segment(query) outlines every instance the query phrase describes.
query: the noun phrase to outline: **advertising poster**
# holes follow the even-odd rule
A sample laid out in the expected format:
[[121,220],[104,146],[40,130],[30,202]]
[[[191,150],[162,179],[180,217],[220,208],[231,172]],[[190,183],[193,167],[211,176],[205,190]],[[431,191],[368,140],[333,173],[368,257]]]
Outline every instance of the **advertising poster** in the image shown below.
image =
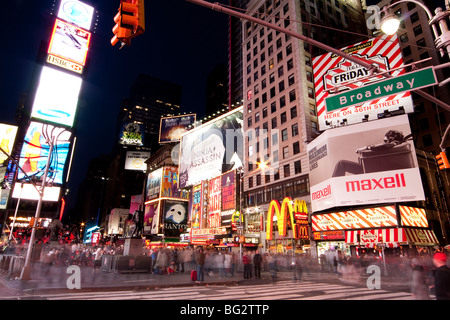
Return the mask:
[[399,206],[400,215],[401,219],[402,226],[415,227],[427,228],[429,227],[426,215],[425,209],[407,206]]
[[193,227],[191,228],[201,228],[202,224],[201,225],[202,217],[202,189],[201,185],[197,185],[192,188],[190,202],[189,201],[190,205],[189,215],[190,219],[192,222],[191,226]]
[[79,64],[83,67],[85,65],[87,53],[89,48],[91,33],[58,19],[56,19],[55,24],[49,46],[48,53]]
[[178,188],[178,167],[165,166],[162,171],[161,190],[161,197],[176,198],[184,199],[189,200],[189,192],[185,190]]
[[183,135],[181,139],[179,167],[180,168],[179,187],[183,188],[201,183],[202,180],[207,180],[211,177],[215,177],[219,176],[223,173],[237,168],[242,163],[243,157],[243,108],[240,107],[212,121],[194,129]]
[[160,168],[148,174],[148,176],[146,186],[146,192],[145,201],[149,201],[160,197],[161,184],[162,172],[163,168]]
[[119,136],[119,143],[123,145],[142,146],[143,146],[144,142],[144,140],[145,130],[143,125],[135,123],[123,123]]
[[[399,107],[403,107],[406,113],[413,112],[413,103],[409,92],[405,92],[371,100],[361,104],[337,109],[333,106],[326,106],[326,98],[335,94],[361,87],[386,78],[382,76],[370,75],[369,70],[332,53],[328,53],[313,58],[313,67],[319,127],[321,131],[337,126],[345,119],[347,124],[359,123],[363,120],[371,120],[378,119],[378,114],[382,114],[386,110],[392,111],[399,110]],[[396,35],[389,36],[385,35],[380,37],[370,39],[340,49],[370,64],[375,64],[382,71],[398,68],[403,65],[403,60],[400,46]],[[403,69],[392,71],[393,77],[405,73]]]
[[425,199],[407,114],[394,117],[327,130],[307,146],[310,171],[309,175],[311,186],[311,204],[314,212],[338,206],[346,206],[363,205],[392,202],[421,201]]
[[207,224],[208,228],[213,228],[220,227],[221,225],[220,215],[221,211],[221,176],[214,178],[209,180],[208,193],[208,222]]
[[144,219],[143,230],[144,234],[158,234],[159,232],[159,213],[160,201],[155,201],[153,202],[145,205]]
[[[10,155],[13,149],[15,139],[18,127],[1,123],[0,124],[0,145],[3,150]],[[2,164],[9,158],[4,153],[0,151],[0,165],[4,165]],[[0,178],[3,179],[3,177]]]
[[67,126],[72,126],[74,120],[77,107],[79,94],[82,81],[81,77],[73,75],[47,67],[43,67],[33,105],[31,115],[30,117]]
[[[31,122],[25,136],[24,143],[20,155],[19,164],[23,170],[18,170],[18,180],[26,179],[24,172],[30,177],[36,179],[42,179],[46,168],[48,159],[50,159],[46,182],[51,183],[62,184],[64,169],[70,146],[71,132],[61,128],[46,124],[35,122]],[[50,155],[50,146],[48,142],[49,138],[54,144]]]
[[164,232],[165,236],[170,237],[180,237],[180,233],[184,233],[187,231],[188,211],[188,202],[186,201],[164,200],[164,212],[163,210],[164,217]]
[[222,189],[221,190],[222,197],[221,214],[221,226],[231,226],[232,216],[236,209],[236,170],[231,171],[226,173],[221,176]]
[[356,210],[341,211],[332,213],[313,215],[311,217],[312,231],[318,231],[343,230],[360,229],[377,228],[394,227],[398,226],[397,214],[395,206],[384,206],[386,207],[367,208]]
[[132,151],[127,151],[126,155],[125,164],[125,170],[133,170],[146,171],[146,166],[145,162],[150,156],[150,152]]
[[185,115],[169,117],[161,117],[160,127],[159,142],[160,144],[165,143],[179,142],[181,138],[181,135],[187,132],[189,126],[194,124],[196,120],[196,114],[189,114]]

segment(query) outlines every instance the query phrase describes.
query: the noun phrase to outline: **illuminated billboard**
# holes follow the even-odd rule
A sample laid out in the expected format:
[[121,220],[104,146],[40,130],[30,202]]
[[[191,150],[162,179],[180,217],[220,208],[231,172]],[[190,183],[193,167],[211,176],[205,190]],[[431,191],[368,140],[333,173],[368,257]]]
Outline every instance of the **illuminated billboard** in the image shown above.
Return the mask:
[[83,29],[90,30],[92,22],[94,12],[94,8],[88,5],[87,5],[80,1],[72,0],[61,0],[61,1],[57,17],[64,20],[77,25]]
[[126,155],[125,164],[125,170],[135,170],[146,171],[146,165],[145,161],[150,157],[150,152],[132,151],[127,151]]
[[[12,198],[20,199],[25,200],[39,200],[39,194],[36,188],[30,183],[15,183],[12,194]],[[44,188],[43,201],[55,202],[59,200],[60,192],[62,187],[52,186],[47,186]],[[42,188],[39,185],[38,188]]]
[[384,119],[327,130],[307,145],[310,171],[309,175],[311,187],[311,204],[314,212],[334,207],[364,205],[391,202],[421,201],[425,198],[407,114]]
[[56,19],[49,46],[48,53],[79,64],[84,67],[86,59],[91,37],[91,33],[60,20]]
[[164,203],[164,212],[163,210],[164,218],[164,235],[170,237],[179,237],[181,233],[187,232],[188,212],[188,202],[184,201],[165,200]]
[[221,218],[221,226],[231,226],[232,215],[236,210],[236,171],[232,169],[232,171],[225,173],[221,176],[222,183],[221,190],[221,214],[220,212]]
[[240,107],[184,134],[181,139],[179,167],[180,168],[179,187],[183,188],[201,183],[201,181],[216,177],[230,170],[235,169],[242,164],[243,158],[243,108]]
[[169,198],[182,199],[189,200],[189,192],[185,190],[179,189],[178,184],[178,168],[171,166],[164,166],[148,174],[146,186],[146,194],[145,201],[147,202],[159,198]]
[[[70,146],[71,132],[64,129],[52,125],[35,122],[31,122],[27,131],[22,149],[20,154],[19,165],[22,169],[18,171],[18,180],[27,179],[23,170],[29,178],[40,180],[43,176],[47,165],[48,158],[50,157],[48,172],[46,181],[62,185],[64,169]],[[50,145],[48,140],[53,141],[53,147],[50,155]]]
[[160,122],[160,126],[159,143],[168,143],[177,142],[181,140],[181,135],[187,132],[189,126],[194,124],[196,120],[196,114],[187,114],[189,115],[184,115],[168,117],[162,117]]
[[144,142],[145,129],[143,125],[135,123],[129,123],[127,122],[123,124],[119,134],[119,143],[123,145],[142,146],[143,146]]
[[221,180],[221,176],[209,180],[208,193],[208,217],[207,228],[213,228],[220,227],[221,225],[220,212],[221,214],[221,188],[222,184]]
[[[9,125],[0,123],[0,145],[3,150],[9,154],[11,154],[13,147],[18,127],[16,126]],[[8,159],[7,155],[0,151],[0,165],[2,165],[4,161]]]
[[[345,91],[359,88],[385,78],[382,76],[372,75],[369,70],[359,65],[333,53],[327,53],[313,58],[313,66],[318,118],[320,130],[325,130],[338,125],[345,120],[347,124],[359,123],[366,120],[378,119],[378,115],[386,110],[393,111],[399,110],[401,106],[407,113],[413,112],[413,103],[409,92],[404,92],[380,98],[375,98],[367,102],[343,108],[331,107],[326,105],[326,98]],[[370,64],[374,64],[382,71],[394,69],[403,66],[402,53],[396,35],[389,36],[386,35],[366,40],[340,49],[343,51]],[[399,69],[392,72],[393,77],[405,73],[404,69]]]
[[81,88],[82,78],[47,67],[43,67],[38,86],[31,113],[31,117],[67,126],[72,126],[73,124],[77,107],[79,94]]

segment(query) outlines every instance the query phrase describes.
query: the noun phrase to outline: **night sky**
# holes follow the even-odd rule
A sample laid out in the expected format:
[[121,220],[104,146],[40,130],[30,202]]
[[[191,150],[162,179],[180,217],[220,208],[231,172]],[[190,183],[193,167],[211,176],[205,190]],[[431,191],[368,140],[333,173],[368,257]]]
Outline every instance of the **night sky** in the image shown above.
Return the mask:
[[[208,74],[220,63],[227,64],[228,48],[228,18],[225,14],[216,12],[182,0],[145,0],[146,22],[146,32],[133,40],[130,45],[119,50],[119,45],[111,46],[113,19],[119,7],[119,0],[87,0],[82,2],[93,6],[98,12],[98,24],[92,37],[88,58],[88,69],[84,80],[77,111],[78,124],[76,128],[77,142],[69,184],[70,189],[77,189],[80,182],[84,180],[90,160],[102,154],[108,154],[117,140],[115,126],[122,98],[128,97],[130,88],[139,73],[149,74],[154,77],[180,85],[182,89],[181,112],[196,112],[203,117],[206,101],[206,83]],[[15,112],[21,93],[29,91],[34,73],[40,74],[41,66],[37,64],[37,58],[42,41],[48,41],[59,3],[59,0],[16,0],[5,2],[2,7],[2,12],[7,13],[0,22],[2,29],[6,32],[0,52],[1,75],[0,88],[1,123],[15,124],[14,119]],[[68,203],[69,207],[73,207],[75,203]]]

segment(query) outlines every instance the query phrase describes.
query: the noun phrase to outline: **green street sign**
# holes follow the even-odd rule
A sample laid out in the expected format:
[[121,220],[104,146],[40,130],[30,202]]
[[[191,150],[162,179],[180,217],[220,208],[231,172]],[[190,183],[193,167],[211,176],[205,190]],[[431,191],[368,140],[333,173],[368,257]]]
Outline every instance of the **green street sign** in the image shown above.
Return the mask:
[[325,99],[327,111],[328,112],[346,107],[363,103],[367,101],[374,100],[382,97],[400,93],[402,92],[416,90],[425,87],[437,84],[436,76],[433,67],[429,67],[421,70],[394,77],[375,83],[328,97]]

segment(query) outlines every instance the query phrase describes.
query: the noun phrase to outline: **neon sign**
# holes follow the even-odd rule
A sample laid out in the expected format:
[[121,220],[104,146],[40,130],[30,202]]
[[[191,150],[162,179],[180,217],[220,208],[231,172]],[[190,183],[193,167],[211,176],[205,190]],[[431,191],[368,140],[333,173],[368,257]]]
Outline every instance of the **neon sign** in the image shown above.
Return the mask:
[[286,236],[288,223],[288,218],[289,218],[293,233],[293,238],[297,239],[305,237],[304,231],[302,227],[305,226],[304,220],[307,222],[307,206],[305,200],[292,200],[289,196],[283,199],[281,207],[279,201],[275,200],[271,201],[269,206],[267,219],[266,238],[268,240],[272,240],[273,236],[273,223],[274,215],[276,215],[279,235],[283,237]]

